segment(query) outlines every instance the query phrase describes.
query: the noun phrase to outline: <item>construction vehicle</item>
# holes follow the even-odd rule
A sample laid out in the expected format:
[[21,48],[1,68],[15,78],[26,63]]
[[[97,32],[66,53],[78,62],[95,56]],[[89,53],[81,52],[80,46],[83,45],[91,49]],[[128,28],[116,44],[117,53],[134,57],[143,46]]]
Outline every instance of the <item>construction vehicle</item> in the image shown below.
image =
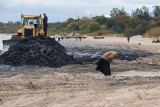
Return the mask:
[[12,35],[11,39],[7,40],[3,40],[3,44],[4,46],[7,45],[13,45],[18,42],[24,39],[25,38],[27,38],[35,36],[44,36],[45,32],[44,31],[44,27],[43,20],[41,14],[39,15],[25,15],[21,14],[21,18],[20,27],[18,30],[16,35]]

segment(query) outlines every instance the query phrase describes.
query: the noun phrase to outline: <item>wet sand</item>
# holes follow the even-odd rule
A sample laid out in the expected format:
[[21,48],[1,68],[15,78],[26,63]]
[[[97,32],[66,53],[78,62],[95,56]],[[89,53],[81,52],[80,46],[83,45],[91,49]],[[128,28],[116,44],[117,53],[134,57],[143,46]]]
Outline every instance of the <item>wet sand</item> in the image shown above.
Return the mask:
[[69,39],[59,42],[63,45],[68,49],[74,49],[75,47],[79,49],[87,49],[95,50],[95,52],[100,51],[101,47],[104,50],[100,52],[102,52],[106,49],[112,50],[114,46],[130,50],[135,50],[133,49],[144,51],[152,54],[148,56],[135,58],[136,60],[131,61],[116,59],[111,63],[112,75],[106,77],[100,72],[95,70],[95,60],[92,63],[80,65],[79,64],[64,66],[61,68],[55,68],[32,66],[27,66],[15,67],[3,65],[0,66],[0,106],[5,107],[152,107],[159,107],[160,103],[160,66],[160,57],[159,52],[160,46],[159,44],[151,43],[153,38],[144,38],[140,37],[133,37],[130,39],[130,43],[127,42],[127,38],[119,37],[106,37],[105,39],[99,40],[94,39],[91,37],[82,40],[81,42],[74,39]]

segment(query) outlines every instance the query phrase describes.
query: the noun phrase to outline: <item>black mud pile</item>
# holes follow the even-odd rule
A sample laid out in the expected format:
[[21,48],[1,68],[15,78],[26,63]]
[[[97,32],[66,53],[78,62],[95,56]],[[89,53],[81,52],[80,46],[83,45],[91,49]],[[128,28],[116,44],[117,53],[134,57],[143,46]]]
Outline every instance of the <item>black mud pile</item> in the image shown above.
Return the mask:
[[13,66],[30,65],[46,66],[53,67],[60,67],[64,65],[73,64],[77,63],[77,61],[72,57],[66,54],[66,52],[65,47],[60,44],[52,38],[45,36],[47,37],[34,37],[25,39],[22,41],[14,45],[9,47],[8,51],[4,53],[0,56],[0,64],[12,65]]
[[100,48],[85,46],[87,47],[79,47],[69,48],[67,49],[67,53],[74,56],[75,60],[76,58],[77,60],[82,62],[83,64],[92,63],[95,61],[99,60],[105,52],[110,51],[114,51],[112,50],[119,52],[119,54],[117,58],[115,59],[124,60],[131,61],[135,60],[140,57],[144,57],[149,56],[154,54],[146,51],[145,51],[133,49],[131,49],[127,47],[111,46],[109,44],[108,48],[107,45],[105,48],[101,47]]

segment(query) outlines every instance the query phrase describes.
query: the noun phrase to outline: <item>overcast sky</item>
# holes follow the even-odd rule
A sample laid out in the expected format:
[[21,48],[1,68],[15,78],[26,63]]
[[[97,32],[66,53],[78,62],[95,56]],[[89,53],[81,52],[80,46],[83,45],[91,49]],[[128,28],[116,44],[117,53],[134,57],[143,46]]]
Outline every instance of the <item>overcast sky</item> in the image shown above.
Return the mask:
[[160,0],[0,0],[0,22],[15,21],[19,21],[21,13],[26,14],[41,14],[46,13],[49,19],[49,22],[60,22],[65,21],[69,18],[71,17],[74,18],[86,16],[95,16],[104,15],[106,16],[110,14],[110,12],[113,8],[117,8],[121,9],[123,6],[127,13],[131,13],[133,8],[134,11],[136,8],[140,8],[143,6],[144,6],[148,7],[150,12],[154,11],[153,10],[153,6],[156,5],[160,5]]

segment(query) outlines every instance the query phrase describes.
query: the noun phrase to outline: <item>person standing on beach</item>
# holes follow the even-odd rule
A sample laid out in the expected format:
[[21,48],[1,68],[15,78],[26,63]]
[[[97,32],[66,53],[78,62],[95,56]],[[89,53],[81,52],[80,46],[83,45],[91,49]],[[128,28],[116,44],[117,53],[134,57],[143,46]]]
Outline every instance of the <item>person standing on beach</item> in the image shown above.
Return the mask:
[[44,18],[43,17],[44,30],[45,34],[43,35],[47,35],[48,22],[48,18],[46,14],[46,13],[43,14]]
[[115,51],[107,51],[109,52],[105,52],[102,56],[102,58],[95,64],[97,65],[96,69],[98,72],[98,70],[104,74],[106,76],[110,76],[111,74],[110,64],[111,60],[118,56],[118,53]]
[[80,42],[81,40],[81,35],[79,38]]
[[76,42],[77,40],[77,34],[76,36]]
[[129,35],[127,38],[129,44],[130,39]]
[[58,38],[58,42],[60,42],[60,35]]

